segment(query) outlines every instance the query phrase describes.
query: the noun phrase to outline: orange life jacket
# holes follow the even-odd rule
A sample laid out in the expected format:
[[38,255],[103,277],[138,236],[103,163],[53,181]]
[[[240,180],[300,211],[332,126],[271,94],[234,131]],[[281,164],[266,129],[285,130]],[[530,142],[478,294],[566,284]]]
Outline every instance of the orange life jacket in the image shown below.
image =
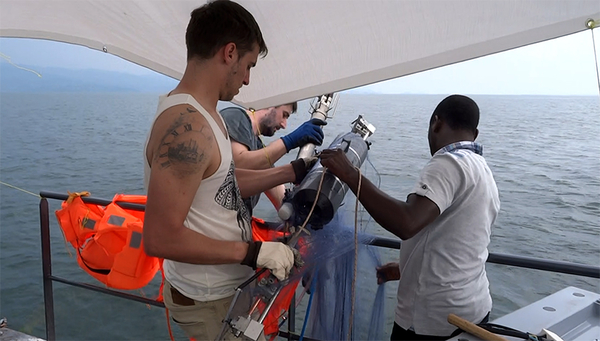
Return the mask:
[[160,266],[160,259],[148,256],[144,251],[142,239],[142,233],[144,212],[126,209],[119,206],[115,202],[126,202],[140,204],[146,204],[146,196],[117,194],[111,203],[105,207],[96,204],[84,203],[80,196],[90,194],[82,191],[82,193],[71,193],[68,199],[62,203],[61,209],[56,211],[57,218],[66,239],[77,251],[77,260],[80,267],[93,277],[111,288],[127,290],[132,290],[141,288],[148,284],[154,277]]
[[[70,193],[69,197],[55,213],[66,240],[77,250],[77,260],[81,268],[98,280],[111,288],[129,290],[142,288],[152,280],[162,264],[162,259],[148,256],[143,250],[142,235],[144,212],[121,208],[116,202],[124,202],[146,204],[146,196],[117,194],[109,205],[105,207],[96,204],[84,203],[80,196],[90,195],[86,192]],[[283,288],[263,322],[265,335],[275,335],[279,329],[278,321],[289,308],[299,280],[290,283]],[[284,233],[272,230],[264,220],[253,217],[252,222],[253,240],[258,241],[273,241],[284,237]],[[158,300],[163,301],[160,294]],[[160,292],[162,295],[162,283]]]

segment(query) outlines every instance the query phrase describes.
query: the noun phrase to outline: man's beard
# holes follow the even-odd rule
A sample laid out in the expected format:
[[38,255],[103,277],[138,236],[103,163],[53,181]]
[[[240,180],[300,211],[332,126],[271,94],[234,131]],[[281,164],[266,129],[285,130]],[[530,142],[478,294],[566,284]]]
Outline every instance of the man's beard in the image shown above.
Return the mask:
[[261,135],[265,136],[270,137],[274,135],[276,131],[276,129],[270,126],[265,124],[261,124],[260,127],[260,131]]
[[277,113],[276,113],[275,109],[271,109],[273,110],[263,118],[260,123],[260,131],[261,135],[270,137],[274,135],[277,130],[275,126],[275,122]]

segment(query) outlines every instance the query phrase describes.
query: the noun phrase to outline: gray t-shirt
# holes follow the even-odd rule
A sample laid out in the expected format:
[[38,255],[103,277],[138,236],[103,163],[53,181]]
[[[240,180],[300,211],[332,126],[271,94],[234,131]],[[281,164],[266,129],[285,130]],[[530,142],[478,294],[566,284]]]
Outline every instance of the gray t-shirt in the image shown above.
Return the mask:
[[[238,107],[229,107],[220,111],[220,113],[226,123],[228,132],[231,139],[246,146],[251,152],[265,147],[258,136],[254,134],[252,127],[252,123],[245,110]],[[260,194],[247,198],[243,200],[250,211],[257,205],[260,197]]]

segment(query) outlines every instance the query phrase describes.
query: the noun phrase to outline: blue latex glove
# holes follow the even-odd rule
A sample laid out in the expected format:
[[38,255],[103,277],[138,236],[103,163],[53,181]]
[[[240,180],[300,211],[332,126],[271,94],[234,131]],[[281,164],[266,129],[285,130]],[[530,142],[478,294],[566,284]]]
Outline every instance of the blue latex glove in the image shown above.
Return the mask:
[[305,122],[295,130],[289,134],[281,138],[288,152],[292,149],[302,146],[308,143],[312,143],[319,146],[322,144],[324,136],[321,126],[328,124],[324,121],[316,118],[314,118],[306,122]]

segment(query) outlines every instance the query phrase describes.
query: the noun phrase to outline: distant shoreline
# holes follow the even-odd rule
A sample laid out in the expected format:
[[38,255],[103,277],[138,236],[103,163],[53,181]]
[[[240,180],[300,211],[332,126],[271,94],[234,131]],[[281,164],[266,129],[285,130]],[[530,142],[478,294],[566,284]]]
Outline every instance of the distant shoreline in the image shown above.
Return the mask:
[[[44,67],[25,65],[20,66],[34,71],[37,73],[18,68],[6,62],[0,61],[0,94],[21,93],[155,93],[159,94],[166,93],[174,88],[177,84],[177,80],[158,73],[139,74],[93,69],[82,69],[76,70],[64,68]],[[414,96],[430,95],[435,96],[446,95],[450,93],[388,93],[376,92],[370,89],[362,89],[360,87],[339,92],[345,95],[372,95],[399,96],[403,95]],[[595,97],[599,94],[491,94],[465,93],[465,95],[476,96],[528,96],[551,97]],[[36,73],[42,74],[40,78]]]

